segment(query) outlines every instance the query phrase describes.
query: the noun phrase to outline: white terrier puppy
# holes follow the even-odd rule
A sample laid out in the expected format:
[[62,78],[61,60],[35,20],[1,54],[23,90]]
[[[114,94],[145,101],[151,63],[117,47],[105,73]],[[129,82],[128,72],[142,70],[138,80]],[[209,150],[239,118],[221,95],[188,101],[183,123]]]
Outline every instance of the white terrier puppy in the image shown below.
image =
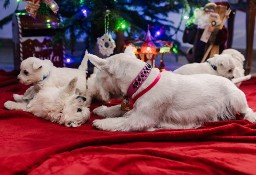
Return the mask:
[[239,52],[233,49],[228,49],[221,54],[220,55],[216,54],[211,58],[209,58],[206,62],[202,63],[196,63],[188,64],[184,65],[177,69],[173,71],[175,73],[184,75],[197,74],[209,74],[216,75],[228,78],[229,79],[238,86],[242,83],[240,82],[243,81],[247,80],[251,78],[251,75],[245,76],[244,75],[243,63],[244,59],[242,54]]
[[229,54],[224,54],[220,55],[216,54],[211,58],[209,58],[206,62],[202,63],[196,63],[188,64],[184,65],[177,69],[172,72],[180,74],[184,75],[197,74],[209,74],[221,76],[225,77],[229,79],[233,79],[235,77],[234,76],[233,72],[235,68],[235,64],[231,55]]
[[[251,75],[249,75],[245,76],[244,73],[245,71],[243,67],[245,59],[245,58],[242,53],[234,49],[225,49],[221,54],[221,55],[224,54],[230,54],[232,56],[235,66],[234,75],[234,79],[232,79],[232,82],[236,84],[238,86],[240,86],[241,82],[244,81],[249,80],[251,77]],[[236,83],[237,82],[239,83]]]
[[134,59],[133,53],[121,53],[110,57],[104,60],[94,55],[89,54],[89,60],[100,70],[110,75],[113,83],[117,86],[121,93],[118,95],[126,96],[134,102],[134,107],[128,112],[122,111],[120,105],[109,107],[103,106],[96,108],[93,112],[100,116],[106,117],[106,119],[93,120],[93,126],[101,130],[114,131],[134,131],[153,130],[158,128],[173,129],[187,129],[200,127],[206,122],[228,119],[235,119],[236,113],[243,114],[245,119],[251,122],[256,122],[256,115],[248,105],[246,99],[245,94],[240,90],[230,81],[224,77],[205,74],[187,75],[181,75],[166,71],[161,73],[157,68],[150,69],[145,62],[138,59]]
[[78,90],[75,90],[76,85],[77,81],[77,78],[74,78],[68,85],[59,88],[55,87],[43,87],[38,93],[34,94],[34,98],[30,100],[10,101],[5,102],[4,107],[10,110],[21,110],[29,112],[33,114],[38,117],[70,127],[77,127],[84,123],[88,120],[90,116],[90,112],[85,103],[86,98],[78,94]]
[[25,100],[32,99],[35,93],[37,93],[41,88],[46,87],[61,87],[67,85],[73,78],[77,77],[78,79],[77,86],[76,88],[80,90],[84,94],[86,90],[86,72],[81,69],[87,69],[86,65],[85,65],[80,69],[62,68],[58,68],[54,66],[50,60],[42,60],[38,58],[34,57],[29,57],[21,62],[20,68],[20,72],[17,78],[21,81],[20,82],[26,85],[34,85],[26,91],[24,95],[25,96],[19,96],[21,95],[14,94],[14,99],[18,100],[17,101],[21,100]]

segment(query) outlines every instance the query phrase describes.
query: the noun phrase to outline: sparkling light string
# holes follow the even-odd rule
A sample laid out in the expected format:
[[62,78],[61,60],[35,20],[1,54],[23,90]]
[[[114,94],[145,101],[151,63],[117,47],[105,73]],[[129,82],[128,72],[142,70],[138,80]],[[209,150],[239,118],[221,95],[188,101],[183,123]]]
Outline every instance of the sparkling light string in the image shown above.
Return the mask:
[[105,21],[105,33],[109,34],[108,33],[109,25],[109,18],[110,10],[106,10],[105,19],[104,23]]

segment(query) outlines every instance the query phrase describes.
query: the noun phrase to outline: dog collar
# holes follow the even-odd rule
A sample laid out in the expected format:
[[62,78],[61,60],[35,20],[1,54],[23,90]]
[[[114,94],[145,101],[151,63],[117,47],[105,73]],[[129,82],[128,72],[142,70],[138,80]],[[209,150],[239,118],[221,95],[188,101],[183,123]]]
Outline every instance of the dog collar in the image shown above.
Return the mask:
[[216,66],[208,61],[205,62],[209,63],[212,68],[216,71],[217,71],[217,66]]
[[147,62],[146,64],[136,77],[133,81],[128,88],[127,92],[127,96],[131,98],[132,96],[139,88],[147,78],[148,77],[150,73],[152,68],[151,65],[150,66]]
[[[126,97],[125,95],[123,102],[121,104],[121,109],[124,111],[128,111],[132,109],[133,108],[133,104],[135,103],[138,98],[139,98],[147,92],[153,87],[155,86],[160,79],[161,75],[160,71],[157,76],[153,82],[145,89],[138,94],[133,98],[130,98],[132,97],[128,95],[128,92]],[[138,86],[134,93],[131,94],[133,95],[145,80],[147,78],[145,78],[142,83]],[[145,67],[144,67],[141,72],[143,71]],[[139,77],[137,76],[135,80]],[[133,83],[131,85],[135,82],[133,80]],[[140,74],[141,73],[137,74],[140,75]],[[129,92],[129,87],[128,90]],[[148,75],[147,76],[148,78]]]
[[38,83],[42,82],[46,79],[48,78],[49,74],[49,72],[47,75],[43,75],[42,79],[37,82]]
[[48,76],[49,75],[44,75],[42,81],[46,79]]

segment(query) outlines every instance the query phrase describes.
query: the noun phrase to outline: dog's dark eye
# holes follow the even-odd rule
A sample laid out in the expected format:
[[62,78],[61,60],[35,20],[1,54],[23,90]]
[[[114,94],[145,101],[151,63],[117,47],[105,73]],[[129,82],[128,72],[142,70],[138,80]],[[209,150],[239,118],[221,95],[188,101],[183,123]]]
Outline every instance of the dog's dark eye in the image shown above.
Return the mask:
[[78,107],[77,112],[82,112],[82,110],[83,109],[79,108]]
[[233,72],[232,71],[232,69],[228,70],[229,73]]
[[26,70],[23,71],[24,75],[28,75],[30,73]]

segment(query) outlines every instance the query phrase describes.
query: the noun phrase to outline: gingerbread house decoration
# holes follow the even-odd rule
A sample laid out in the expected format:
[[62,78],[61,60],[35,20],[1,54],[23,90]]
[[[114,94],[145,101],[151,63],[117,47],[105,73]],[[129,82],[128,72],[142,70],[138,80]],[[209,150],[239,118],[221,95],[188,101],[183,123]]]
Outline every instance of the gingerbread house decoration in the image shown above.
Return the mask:
[[62,28],[60,26],[60,19],[58,16],[54,15],[39,16],[38,18],[34,18],[26,13],[16,13],[13,17],[12,23],[13,27],[13,33],[14,55],[14,68],[19,69],[21,61],[29,57],[36,57],[42,59],[46,59],[51,60],[56,67],[64,67],[64,44],[62,40],[57,38],[57,35],[62,36],[63,34]]

